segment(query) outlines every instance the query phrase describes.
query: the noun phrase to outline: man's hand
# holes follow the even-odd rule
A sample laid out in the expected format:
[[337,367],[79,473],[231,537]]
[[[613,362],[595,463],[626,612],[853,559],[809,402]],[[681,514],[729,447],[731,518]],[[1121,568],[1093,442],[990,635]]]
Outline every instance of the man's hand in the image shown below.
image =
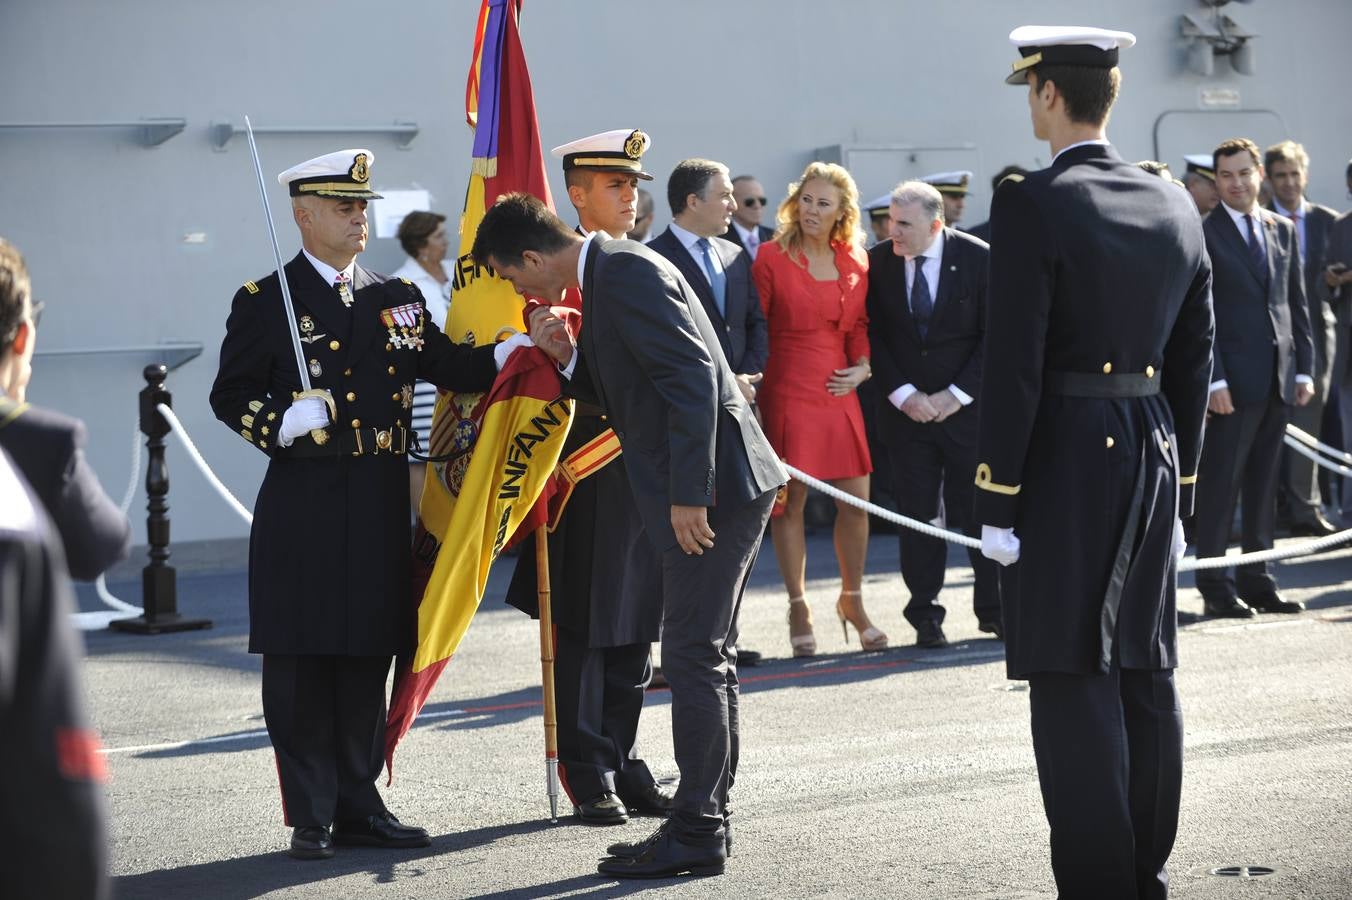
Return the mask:
[[827,382],[827,391],[835,396],[844,396],[855,390],[857,386],[871,377],[871,368],[865,364],[859,364],[853,366],[835,369]]
[[983,524],[981,535],[981,552],[983,556],[996,562],[1002,566],[1008,566],[1019,560],[1021,544],[1012,528],[999,528]]
[[1295,402],[1297,406],[1306,406],[1313,398],[1315,394],[1315,387],[1311,384],[1301,381],[1296,384],[1295,393]]
[[677,541],[686,554],[702,555],[705,548],[712,548],[715,535],[707,522],[707,508],[702,506],[693,506],[671,505],[671,522]]
[[927,423],[935,420],[939,415],[938,411],[933,405],[929,396],[916,390],[900,405],[900,410],[914,421],[918,423]]
[[533,343],[540,348],[560,365],[567,365],[571,358],[575,346],[571,335],[562,319],[543,307],[533,309],[530,315],[529,335]]
[[1228,415],[1234,413],[1235,409],[1232,401],[1230,392],[1228,388],[1219,388],[1210,392],[1208,403],[1208,411],[1213,414],[1222,415]]
[[936,411],[935,422],[942,422],[954,413],[962,409],[962,404],[947,388],[928,396],[929,403]]
[[1336,288],[1346,284],[1352,281],[1352,271],[1345,263],[1332,263],[1325,270],[1324,275],[1327,286],[1331,288]]
[[329,424],[328,410],[324,401],[314,396],[299,398],[284,412],[279,430],[279,445],[288,448],[296,438],[306,434],[313,430],[321,429]]
[[737,385],[745,400],[750,405],[754,405],[757,392],[755,385],[763,379],[763,373],[755,373],[753,374],[740,374],[736,375],[736,379]]

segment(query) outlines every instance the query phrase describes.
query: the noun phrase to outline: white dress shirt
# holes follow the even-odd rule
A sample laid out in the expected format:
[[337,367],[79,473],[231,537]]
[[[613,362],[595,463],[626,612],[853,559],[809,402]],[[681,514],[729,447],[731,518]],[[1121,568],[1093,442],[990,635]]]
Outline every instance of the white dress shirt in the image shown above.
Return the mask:
[[[702,238],[673,222],[669,226],[673,234],[680,242],[694,261],[700,272],[704,273],[706,281],[712,287],[710,275],[705,266],[703,253],[696,243]],[[710,245],[709,259],[715,270],[723,272],[724,270],[719,256]],[[708,239],[711,245],[713,239]]]
[[744,227],[734,218],[731,224],[740,238],[743,246],[750,255],[753,261],[756,257],[761,242],[758,228],[749,230]]
[[[915,267],[919,260],[930,291],[932,301],[937,301],[939,283],[942,271],[942,259],[946,233],[941,229],[932,243],[919,257],[908,257],[905,261],[905,288],[907,297],[908,309],[910,308],[910,295],[915,279]],[[899,387],[888,395],[889,401],[898,409],[918,390],[911,382]],[[955,385],[950,385],[948,389],[963,407],[973,403],[973,398]]]
[[1063,148],[1054,155],[1052,159],[1053,165],[1059,156],[1072,149],[1083,146],[1095,145],[1102,146],[1109,146],[1110,142],[1105,139],[1091,139],[1074,143]]
[[[308,250],[303,248],[303,253],[321,277],[331,286],[335,285],[340,271],[312,255]],[[355,267],[355,257],[341,272],[346,275],[350,284],[354,275]]]
[[[599,231],[588,233],[581,247],[578,258],[577,271],[577,281],[580,292],[585,281],[585,265],[589,247],[593,239],[606,240],[610,239],[606,233]],[[575,346],[569,361],[566,365],[558,367],[561,374],[566,378],[571,379],[573,375],[578,358],[578,352]]]

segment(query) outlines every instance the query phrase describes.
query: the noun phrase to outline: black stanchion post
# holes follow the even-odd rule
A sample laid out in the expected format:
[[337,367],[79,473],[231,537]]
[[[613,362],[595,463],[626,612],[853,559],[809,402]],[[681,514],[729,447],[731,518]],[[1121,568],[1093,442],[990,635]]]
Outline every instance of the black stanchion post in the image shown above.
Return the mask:
[[117,630],[143,634],[154,634],[208,628],[213,624],[208,619],[187,619],[177,612],[175,569],[167,563],[170,555],[170,526],[168,496],[169,481],[165,453],[165,437],[171,432],[168,423],[156,408],[160,403],[172,407],[172,398],[164,383],[168,371],[166,366],[157,364],[145,367],[144,376],[148,385],[139,393],[140,430],[146,435],[149,454],[146,481],[148,500],[147,530],[149,563],[143,569],[142,586],[143,616],[111,621],[110,627]]

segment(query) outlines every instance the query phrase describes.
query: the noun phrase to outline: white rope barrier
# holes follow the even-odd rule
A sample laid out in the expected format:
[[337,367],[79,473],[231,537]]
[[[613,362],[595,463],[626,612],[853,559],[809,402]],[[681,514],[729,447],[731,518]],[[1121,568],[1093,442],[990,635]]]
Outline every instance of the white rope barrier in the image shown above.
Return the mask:
[[1284,439],[1286,446],[1304,456],[1320,466],[1345,477],[1352,477],[1352,469],[1331,460],[1312,449],[1300,440],[1289,433]]
[[170,407],[162,403],[157,405],[156,409],[166,420],[174,434],[182,441],[190,456],[208,482],[245,522],[252,525],[253,516],[219,479],[211,469]]
[[[830,497],[865,511],[882,519],[918,532],[966,547],[980,550],[981,544],[979,539],[928,524],[883,508],[834,487],[785,463],[784,467],[793,478]],[[1228,567],[1236,565],[1275,561],[1314,554],[1352,540],[1352,528],[1320,539],[1291,547],[1201,559],[1184,559],[1178,565],[1179,572]]]
[[1323,453],[1328,456],[1352,465],[1352,453],[1345,452],[1321,442],[1313,436],[1292,424],[1288,424],[1286,430],[1288,438],[1293,438]]

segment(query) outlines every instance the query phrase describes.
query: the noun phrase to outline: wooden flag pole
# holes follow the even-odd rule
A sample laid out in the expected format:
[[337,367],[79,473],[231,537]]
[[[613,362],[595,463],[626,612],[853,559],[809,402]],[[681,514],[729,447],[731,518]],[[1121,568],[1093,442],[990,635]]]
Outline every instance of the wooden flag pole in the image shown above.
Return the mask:
[[554,667],[554,649],[547,526],[541,525],[535,531],[537,578],[544,717],[546,784],[550,807],[550,822],[556,824],[560,785],[558,773],[557,716],[555,702]]

